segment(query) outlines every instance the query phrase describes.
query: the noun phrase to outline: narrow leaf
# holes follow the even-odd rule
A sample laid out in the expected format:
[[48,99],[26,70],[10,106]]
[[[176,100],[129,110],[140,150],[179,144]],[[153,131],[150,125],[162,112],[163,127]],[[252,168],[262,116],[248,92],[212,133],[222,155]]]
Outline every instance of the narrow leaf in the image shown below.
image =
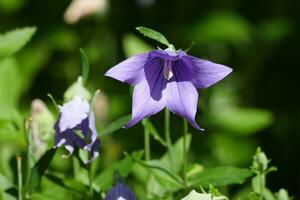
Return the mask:
[[7,57],[15,53],[21,49],[31,38],[36,31],[36,28],[34,27],[24,27],[26,28],[22,28],[16,29],[0,35],[0,59]]
[[157,41],[163,44],[164,44],[169,47],[170,45],[169,41],[168,41],[164,35],[152,29],[144,27],[137,27],[136,29],[142,34],[145,36]]
[[109,125],[103,130],[100,133],[101,136],[112,133],[121,128],[125,126],[130,119],[132,117],[129,115],[122,117],[115,121]]
[[38,185],[40,180],[44,173],[48,168],[55,154],[56,150],[57,149],[51,148],[42,156],[31,170],[28,186],[28,193],[31,194],[36,186]]
[[86,85],[88,79],[90,68],[90,66],[88,58],[86,54],[83,49],[80,49],[81,59],[82,74],[83,80],[83,85]]
[[248,169],[243,168],[227,167],[216,167],[214,168],[209,168],[205,169],[201,172],[191,177],[190,180],[191,184],[196,187],[203,186],[203,187],[207,187],[211,184],[215,186],[222,186],[230,184],[240,184],[244,182],[248,177],[252,176],[253,173]]

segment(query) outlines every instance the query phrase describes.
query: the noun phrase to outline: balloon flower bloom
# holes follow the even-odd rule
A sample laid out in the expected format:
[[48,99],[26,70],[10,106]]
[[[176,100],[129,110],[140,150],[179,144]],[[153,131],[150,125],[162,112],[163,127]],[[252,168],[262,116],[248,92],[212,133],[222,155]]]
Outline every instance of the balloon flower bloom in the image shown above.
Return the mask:
[[84,99],[80,97],[75,97],[64,105],[59,107],[60,113],[59,117],[54,127],[55,131],[54,148],[64,145],[65,149],[69,152],[68,156],[72,155],[76,147],[80,148],[88,152],[90,159],[85,162],[90,162],[96,158],[99,154],[99,148],[100,142],[97,136],[97,132],[95,126],[94,112],[90,111],[90,106],[88,102]]
[[198,95],[197,89],[204,89],[216,83],[228,75],[232,70],[231,68],[202,59],[191,56],[181,50],[176,51],[167,49],[165,50],[155,50],[145,53],[133,56],[115,66],[107,71],[105,75],[126,83],[134,85],[132,109],[132,118],[125,127],[130,127],[134,125],[144,118],[153,115],[166,107],[172,112],[186,119],[191,125],[197,129],[202,130],[195,121],[195,117],[197,109]]

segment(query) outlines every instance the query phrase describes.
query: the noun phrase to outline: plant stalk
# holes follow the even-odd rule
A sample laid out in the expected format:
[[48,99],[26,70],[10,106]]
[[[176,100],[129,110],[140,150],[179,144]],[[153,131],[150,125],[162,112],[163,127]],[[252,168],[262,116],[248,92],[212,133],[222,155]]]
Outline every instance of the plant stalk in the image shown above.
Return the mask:
[[26,163],[26,179],[25,192],[26,198],[30,198],[29,189],[29,183],[31,174],[32,162],[32,118],[30,117],[27,121],[26,134],[27,146]]
[[22,177],[22,158],[21,156],[17,156],[16,158],[17,162],[17,166],[18,178],[18,198],[19,200],[23,200],[23,185],[22,180],[23,182]]
[[184,133],[183,138],[183,179],[185,183],[185,185],[187,184],[187,180],[186,173],[188,162],[188,150],[187,145],[188,129],[188,124],[186,120],[184,120],[183,125],[183,135]]
[[170,160],[170,166],[172,169],[173,165],[173,151],[171,138],[170,131],[170,114],[169,110],[165,109],[165,122],[164,120],[165,126],[165,137],[166,141],[169,154]]
[[[145,156],[145,160],[148,161],[151,159],[151,155],[150,151],[151,153],[150,146],[150,135],[149,131],[146,127],[145,125],[144,127],[144,142]],[[147,120],[146,118],[145,121]]]

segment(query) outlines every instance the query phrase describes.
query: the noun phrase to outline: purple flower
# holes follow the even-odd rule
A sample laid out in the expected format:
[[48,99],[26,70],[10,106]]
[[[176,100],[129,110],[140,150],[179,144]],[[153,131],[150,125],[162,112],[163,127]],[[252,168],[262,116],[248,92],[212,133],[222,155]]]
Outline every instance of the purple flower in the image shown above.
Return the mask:
[[136,199],[135,196],[131,190],[126,186],[121,183],[118,183],[108,191],[104,199],[105,200],[134,200]]
[[152,115],[160,111],[165,107],[174,113],[186,119],[195,128],[202,130],[195,121],[195,117],[197,109],[198,95],[197,88],[201,89],[206,88],[222,79],[230,73],[232,69],[228,67],[188,55],[182,50],[177,51],[163,50],[154,50],[146,53],[133,56],[110,69],[105,75],[126,83],[134,85],[132,109],[132,118],[126,126],[131,127],[144,118]]
[[64,105],[59,107],[60,109],[60,114],[58,119],[54,127],[55,131],[54,148],[64,145],[66,150],[69,152],[68,156],[72,155],[76,147],[80,148],[90,153],[91,159],[86,162],[88,163],[95,159],[99,154],[99,148],[100,142],[97,136],[97,132],[95,127],[95,123],[94,114],[90,109],[88,102],[84,99],[79,97],[75,97]]

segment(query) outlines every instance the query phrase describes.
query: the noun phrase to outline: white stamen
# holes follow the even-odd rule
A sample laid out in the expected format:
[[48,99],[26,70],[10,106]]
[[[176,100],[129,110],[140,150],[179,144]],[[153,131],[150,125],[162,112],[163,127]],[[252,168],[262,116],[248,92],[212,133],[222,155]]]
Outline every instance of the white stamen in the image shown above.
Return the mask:
[[127,200],[121,196],[116,200]]
[[172,65],[171,61],[167,60],[164,62],[163,70],[163,74],[165,79],[170,80],[173,76],[174,75],[172,71]]

